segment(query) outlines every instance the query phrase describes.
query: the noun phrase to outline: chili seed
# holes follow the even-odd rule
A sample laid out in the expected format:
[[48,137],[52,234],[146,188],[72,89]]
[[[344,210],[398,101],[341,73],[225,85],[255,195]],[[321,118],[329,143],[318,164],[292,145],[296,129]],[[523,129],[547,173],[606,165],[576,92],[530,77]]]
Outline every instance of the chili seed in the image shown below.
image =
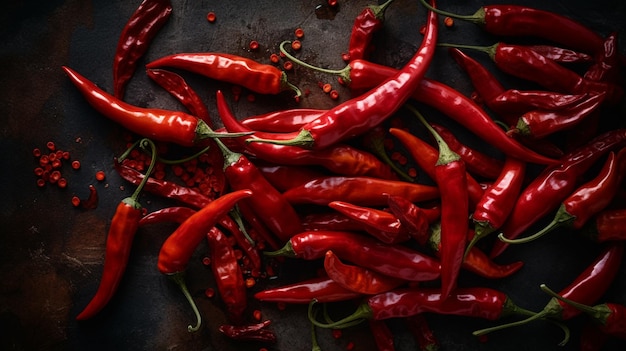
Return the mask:
[[105,180],[106,176],[104,172],[102,171],[97,171],[95,175],[96,180],[101,181]]
[[61,173],[57,170],[56,170],[51,173],[50,172],[50,176],[49,181],[54,184],[55,183],[61,178]]
[[339,95],[339,92],[336,90],[331,90],[330,95],[331,99],[335,100],[338,99]]
[[74,160],[71,164],[72,168],[76,170],[78,170],[80,167],[81,166],[80,161],[76,160]]
[[247,288],[251,288],[256,284],[256,280],[254,278],[250,277],[245,280],[245,284]]
[[322,89],[324,93],[330,93],[332,89],[332,85],[328,83],[324,84],[323,83]]
[[273,52],[270,56],[270,60],[271,62],[276,64],[279,63],[280,59],[280,56],[274,53]]
[[278,302],[277,305],[278,310],[281,310],[282,311],[286,309],[287,305],[286,303],[282,302]]
[[36,183],[38,187],[44,187],[46,185],[46,181],[42,178],[38,178],[40,179],[37,179]]
[[415,168],[411,167],[408,171],[408,175],[413,178],[415,178],[417,175],[417,170]]
[[250,41],[249,45],[249,49],[254,51],[259,49],[259,45],[260,46],[258,42],[254,40]]
[[37,176],[41,176],[43,174],[44,170],[44,169],[40,167],[36,167],[34,170],[35,175]]
[[49,159],[47,155],[41,155],[40,159],[39,157],[39,162],[41,166],[44,166],[49,163]]
[[332,7],[334,7],[338,5],[338,0],[327,0],[327,4]]
[[78,196],[74,196],[71,198],[71,202],[74,207],[79,207],[81,202],[80,198]]
[[55,146],[54,142],[50,141],[49,140],[46,144],[46,146],[50,151],[54,151],[56,147]]
[[256,100],[256,96],[253,94],[248,94],[247,96],[247,100],[250,102],[254,102]]
[[57,186],[60,188],[66,188],[67,186],[67,180],[64,178],[59,178],[59,180],[57,182]]
[[421,35],[425,35],[424,34],[426,30],[426,26],[424,25],[420,27],[419,32]]
[[283,65],[283,68],[288,71],[292,69],[293,67],[293,63],[290,61],[285,61]]
[[449,28],[453,26],[454,25],[454,21],[453,18],[449,17],[445,17],[444,20],[444,25]]
[[207,288],[205,291],[205,295],[209,298],[211,298],[215,296],[215,290],[212,288]]
[[53,160],[51,164],[52,168],[60,168],[62,164],[60,160],[58,159],[54,159],[56,160]]
[[66,151],[64,151],[62,157],[63,159],[68,160],[69,160],[70,156],[70,153]]
[[32,152],[34,157],[40,157],[41,155],[41,150],[38,148],[34,148]]
[[295,36],[300,39],[304,37],[304,30],[301,28],[296,28],[294,32]]
[[208,12],[206,18],[209,23],[211,23],[215,22],[216,18],[216,14],[215,13],[211,11],[212,12]]
[[354,349],[355,343],[351,341],[346,345],[346,350],[348,350],[349,351]]
[[300,41],[298,40],[294,40],[291,44],[292,49],[297,51],[301,49],[302,45]]

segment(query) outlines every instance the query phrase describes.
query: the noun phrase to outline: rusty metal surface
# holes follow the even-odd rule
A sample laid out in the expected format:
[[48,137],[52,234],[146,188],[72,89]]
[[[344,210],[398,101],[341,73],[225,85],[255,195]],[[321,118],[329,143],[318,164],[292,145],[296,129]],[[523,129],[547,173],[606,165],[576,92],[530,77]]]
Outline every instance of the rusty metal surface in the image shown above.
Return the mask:
[[[203,254],[198,250],[188,274],[190,288],[205,319],[202,331],[191,335],[185,328],[194,318],[179,290],[156,270],[156,259],[161,244],[173,226],[142,228],[135,239],[127,272],[115,297],[95,320],[79,324],[73,319],[91,298],[98,285],[109,220],[118,201],[132,192],[132,187],[118,177],[112,167],[112,159],[126,148],[121,128],[91,109],[59,68],[67,65],[104,88],[111,90],[113,53],[123,26],[140,1],[23,1],[5,4],[0,25],[0,87],[3,93],[0,102],[0,167],[0,350],[258,350],[262,344],[231,342],[217,332],[217,327],[226,321],[219,300],[204,298],[204,290],[213,284],[208,270],[198,262]],[[127,101],[142,106],[176,109],[183,108],[143,73],[142,64],[168,54],[187,51],[219,51],[237,54],[266,62],[282,40],[292,39],[295,27],[302,27],[306,33],[300,57],[311,63],[339,69],[345,66],[340,54],[346,49],[352,21],[361,9],[372,2],[364,0],[341,1],[338,10],[327,10],[323,1],[262,1],[175,1],[172,17],[156,38],[126,90]],[[599,252],[582,240],[567,240],[564,233],[508,252],[501,257],[501,263],[522,259],[527,264],[516,276],[497,281],[487,281],[465,274],[460,284],[498,287],[510,295],[511,299],[527,309],[540,310],[549,298],[537,288],[543,282],[558,290],[572,280]],[[496,323],[458,317],[427,315],[444,350],[554,350],[562,335],[556,326],[540,322],[490,335],[487,343],[480,343],[470,332]],[[387,11],[385,28],[377,37],[373,60],[399,68],[413,53],[422,39],[418,32],[426,12],[414,1],[398,0]],[[626,9],[623,1],[550,1],[518,0],[513,2],[560,12],[582,21],[603,35],[615,30],[626,36]],[[310,349],[309,327],[304,306],[290,306],[284,311],[273,305],[251,301],[250,309],[260,309],[280,340],[267,348],[274,350]],[[63,168],[69,183],[67,189],[35,186],[33,147],[44,148],[47,141],[52,141],[83,163],[79,171]],[[288,75],[293,83],[312,92],[298,106],[328,108],[336,104],[318,89],[317,83],[335,78],[298,68]],[[366,326],[346,330],[341,339],[334,339],[329,331],[319,330],[318,337],[323,350],[344,350],[348,342],[355,341],[355,350],[376,350]],[[285,93],[274,97],[258,95],[254,103],[243,99],[230,105],[238,117],[297,106]],[[428,74],[468,94],[472,92],[468,81],[444,51],[439,54]],[[441,28],[440,40],[485,45],[496,41],[473,25],[458,22],[452,29]],[[222,88],[228,95],[230,86],[186,74],[216,118],[214,91]],[[85,198],[89,184],[95,184],[101,197],[96,210],[75,210],[69,202],[72,195]],[[303,271],[312,269],[313,264],[285,265],[278,280],[260,283],[255,290],[294,279]],[[391,321],[398,351],[415,350],[415,343],[400,321]],[[623,268],[605,299],[626,303],[626,273]],[[486,2],[466,1],[460,4],[442,0],[440,5],[453,12],[469,14]],[[576,350],[582,319],[572,320],[572,341],[560,350]],[[146,194],[140,200],[150,211],[170,203]],[[97,170],[104,170],[109,177],[103,183],[93,180]],[[257,52],[248,51],[249,40],[257,40],[261,46]],[[218,20],[211,25],[205,18],[208,11],[215,11]],[[350,97],[348,91],[340,88],[340,102]],[[346,313],[354,306],[345,304]]]

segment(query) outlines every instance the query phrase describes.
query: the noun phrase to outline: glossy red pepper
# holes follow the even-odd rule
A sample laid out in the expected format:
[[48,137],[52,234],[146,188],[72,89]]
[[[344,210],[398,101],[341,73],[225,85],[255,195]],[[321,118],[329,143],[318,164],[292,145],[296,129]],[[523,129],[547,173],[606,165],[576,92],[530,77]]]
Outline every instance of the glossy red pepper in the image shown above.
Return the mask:
[[419,49],[404,67],[365,94],[351,99],[331,109],[317,119],[301,128],[300,132],[280,136],[289,140],[259,139],[249,137],[248,142],[257,142],[261,141],[291,145],[297,145],[308,148],[317,149],[322,149],[352,137],[362,134],[371,128],[383,122],[402,106],[410,97],[426,73],[436,50],[437,32],[437,15],[430,11],[428,17],[425,34]]
[[513,240],[503,239],[508,243],[526,243],[537,239],[557,228],[565,226],[574,229],[581,229],[591,217],[603,210],[610,204],[613,198],[622,182],[626,168],[626,149],[622,149],[616,157],[612,151],[609,155],[598,175],[591,180],[583,184],[579,187],[562,202],[553,219],[548,225],[534,234],[526,237]]
[[623,208],[619,209],[606,209],[595,215],[583,228],[582,232],[586,236],[597,242],[616,241],[626,240],[626,209]]
[[353,24],[349,41],[348,52],[350,60],[359,59],[366,59],[371,49],[371,44],[374,34],[382,28],[384,20],[384,15],[386,10],[393,0],[388,0],[380,5],[370,5],[364,8],[356,17]]
[[382,242],[390,244],[394,244],[408,241],[411,237],[408,231],[402,225],[399,219],[393,214],[387,211],[369,207],[359,206],[347,202],[339,201],[331,201],[328,206],[356,221],[360,222],[363,226],[363,230]]
[[316,212],[305,215],[302,219],[302,223],[305,231],[313,231],[317,230],[326,231],[363,231],[363,224],[338,212],[334,211],[333,212],[323,213]]
[[221,333],[232,339],[239,340],[247,340],[265,342],[274,343],[277,341],[277,337],[275,333],[267,328],[271,323],[271,320],[266,320],[259,323],[242,325],[220,325],[218,329]]
[[596,62],[584,73],[584,78],[594,81],[605,81],[614,83],[618,83],[622,72],[622,64],[618,47],[618,42],[617,33],[613,32],[605,38],[601,55],[596,58]]
[[327,174],[322,170],[307,166],[289,165],[284,165],[265,163],[255,160],[255,164],[264,177],[279,191],[283,192],[291,188],[299,186],[317,178],[318,178]]
[[204,52],[196,53],[179,53],[166,56],[153,61],[145,66],[150,69],[155,68],[168,67],[181,69],[201,75],[211,79],[238,85],[261,94],[272,94],[274,95],[286,90],[294,90],[299,97],[300,93],[298,88],[288,82],[286,74],[275,66],[257,62],[251,59],[236,55],[224,53]]
[[419,281],[432,280],[438,278],[440,273],[440,264],[436,260],[410,248],[399,245],[385,244],[375,239],[350,232],[326,231],[306,231],[292,237],[283,248],[272,252],[266,252],[266,255],[275,256],[284,256],[298,258],[306,260],[313,260],[323,258],[327,251],[331,250],[342,259],[386,275],[410,281]]
[[343,201],[362,206],[384,206],[387,202],[387,195],[401,195],[413,202],[418,202],[439,199],[439,189],[434,186],[368,177],[358,177],[326,176],[309,182],[301,186],[290,189],[282,194],[291,204],[314,204],[326,206],[333,201]]
[[124,26],[116,47],[113,66],[113,84],[114,96],[123,100],[126,85],[134,73],[139,60],[145,53],[148,49],[153,39],[159,31],[167,22],[172,12],[171,0],[143,0]]
[[209,127],[213,128],[213,123],[206,105],[200,96],[195,91],[192,87],[187,84],[183,77],[173,72],[162,69],[147,69],[146,72],[149,77],[172,95],[183,105],[187,108],[191,114],[203,120]]
[[351,300],[362,296],[363,295],[347,289],[328,277],[319,277],[304,280],[299,282],[268,289],[255,293],[254,296],[257,300],[268,302],[286,303],[295,304],[307,304],[314,299],[320,302],[335,302]]
[[585,53],[565,48],[555,46],[551,45],[529,45],[529,48],[543,56],[551,60],[561,63],[590,63],[594,61],[594,59],[592,56]]
[[384,321],[370,320],[368,323],[370,332],[371,332],[378,351],[395,351],[394,340],[394,335],[390,328]]
[[208,242],[211,260],[211,267],[218,290],[220,299],[225,303],[229,319],[236,322],[241,322],[242,315],[247,306],[246,286],[245,285],[242,271],[234,251],[226,235],[216,227],[212,227],[206,235]]
[[168,222],[178,223],[179,224],[183,222],[198,211],[189,207],[179,206],[175,206],[173,207],[168,207],[157,210],[149,213],[142,217],[139,222],[139,227],[152,224]]
[[440,219],[441,212],[440,208],[428,209],[419,207],[412,203],[412,202],[401,196],[390,196],[388,198],[389,211],[394,214],[411,237],[415,239],[422,246],[426,244],[429,238],[429,225]]
[[360,294],[371,295],[385,292],[403,285],[406,281],[398,278],[387,276],[369,269],[354,265],[345,264],[332,250],[328,250],[324,257],[324,269],[329,278],[330,278],[345,288]]
[[327,110],[302,108],[293,109],[281,110],[260,115],[247,117],[241,120],[240,123],[250,130],[256,130],[265,132],[286,133],[297,131],[304,125],[310,122],[326,112]]
[[188,330],[193,331],[197,331],[201,324],[201,317],[185,284],[183,274],[187,267],[189,260],[199,245],[206,236],[208,231],[215,226],[220,217],[228,213],[237,202],[252,195],[251,190],[239,190],[227,194],[220,197],[214,201],[208,204],[185,221],[168,237],[162,245],[158,258],[158,268],[161,273],[169,276],[177,283],[185,295],[194,310],[198,323],[194,326],[188,326]]

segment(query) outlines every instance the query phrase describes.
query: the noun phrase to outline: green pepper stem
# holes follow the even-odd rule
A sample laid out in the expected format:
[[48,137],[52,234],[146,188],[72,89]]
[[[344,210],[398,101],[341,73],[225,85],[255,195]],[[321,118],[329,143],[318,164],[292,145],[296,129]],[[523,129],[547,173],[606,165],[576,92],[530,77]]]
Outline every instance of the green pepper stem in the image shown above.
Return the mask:
[[287,89],[292,90],[296,93],[296,97],[298,97],[302,96],[302,93],[300,89],[295,85],[288,81],[287,73],[283,72],[281,78],[281,84]]
[[439,150],[439,154],[438,159],[436,165],[443,165],[448,164],[461,159],[459,155],[451,149],[448,145],[443,139],[426,120],[424,117],[417,109],[410,105],[405,105],[408,109],[414,113],[420,121],[434,137],[437,143]]
[[138,146],[145,148],[145,143],[149,146],[151,150],[151,161],[149,166],[146,172],[146,176],[143,177],[141,181],[135,189],[131,196],[123,200],[124,202],[137,208],[142,208],[138,201],[139,196],[141,191],[147,182],[149,177],[153,170],[157,159],[156,147],[153,141],[147,138],[143,138],[135,142],[120,155],[117,162],[121,162],[127,158],[130,154],[133,149]]
[[606,320],[611,312],[606,307],[606,305],[592,306],[586,305],[572,300],[564,297],[558,294],[549,288],[545,284],[541,284],[540,288],[551,296],[589,315],[595,319],[602,322],[606,321]]
[[255,242],[249,234],[245,228],[245,226],[242,218],[240,212],[239,208],[236,204],[231,211],[231,215],[233,219],[237,224],[239,228],[242,232],[244,236],[249,243],[254,246]]
[[495,60],[496,51],[499,44],[499,43],[494,44],[490,46],[484,46],[466,45],[460,44],[442,43],[438,43],[437,46],[446,47],[450,47],[462,49],[468,49],[473,50],[480,51],[487,54],[493,60]]
[[293,258],[297,257],[297,256],[290,241],[286,241],[288,242],[281,248],[277,250],[268,252],[269,251],[264,251],[263,253],[264,255],[272,257],[281,256]]
[[321,328],[332,329],[341,329],[357,325],[368,319],[372,319],[372,311],[370,307],[366,304],[362,304],[350,315],[342,319],[335,322],[329,323],[324,323],[317,321],[316,316],[316,312],[314,312],[314,306],[318,301],[314,299],[309,303],[308,310],[308,317],[312,324],[316,326]]
[[314,66],[303,61],[295,57],[285,50],[284,45],[291,44],[291,41],[284,41],[278,46],[281,52],[286,58],[295,63],[299,65],[319,72],[331,74],[336,75],[342,79],[346,84],[350,84],[350,75],[351,67],[348,65],[342,69],[338,70],[325,69],[320,67]]
[[555,229],[559,227],[568,225],[575,220],[575,216],[570,215],[566,210],[565,206],[561,205],[554,218],[548,225],[541,230],[534,234],[523,238],[517,239],[507,239],[502,232],[498,236],[499,239],[504,242],[510,244],[521,244],[530,242],[535,240],[550,232]]
[[187,300],[191,306],[196,317],[197,321],[195,326],[190,325],[189,324],[187,328],[189,332],[195,332],[199,330],[201,325],[201,316],[197,307],[189,291],[185,282],[184,274],[182,272],[178,272],[168,276],[179,286],[179,287],[183,293]]
[[270,144],[290,146],[296,146],[304,148],[311,148],[315,141],[310,131],[302,129],[298,135],[293,138],[289,139],[272,139],[256,138],[252,138],[246,139],[247,143],[255,142],[270,143]]
[[485,12],[483,7],[478,10],[472,15],[461,15],[441,10],[435,8],[429,4],[428,4],[426,0],[420,0],[421,3],[428,9],[440,15],[454,18],[462,20],[481,25],[484,24]]
[[487,236],[495,230],[485,221],[475,221],[474,235],[468,244],[464,254],[464,260],[470,251],[478,241],[482,239]]
[[372,11],[374,13],[375,17],[381,20],[383,20],[385,11],[388,7],[393,1],[394,0],[388,0],[384,3],[379,5],[370,5],[368,6]]

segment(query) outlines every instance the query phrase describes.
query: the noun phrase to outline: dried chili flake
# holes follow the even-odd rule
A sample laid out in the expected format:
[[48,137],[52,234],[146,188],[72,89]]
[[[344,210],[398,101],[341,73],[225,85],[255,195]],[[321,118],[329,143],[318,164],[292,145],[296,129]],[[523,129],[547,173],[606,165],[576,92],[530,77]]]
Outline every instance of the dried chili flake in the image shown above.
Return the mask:
[[78,196],[74,196],[71,198],[71,202],[74,207],[79,207],[81,203],[81,202],[80,198]]
[[34,148],[32,152],[34,157],[40,157],[41,155],[41,150],[38,148]]
[[341,54],[342,60],[346,62],[349,62],[350,61],[350,57],[349,53],[345,53],[345,52]]
[[326,83],[322,85],[322,89],[324,93],[330,93],[332,90],[332,85],[328,83]]
[[56,147],[54,142],[50,141],[49,140],[46,144],[46,147],[51,151],[55,151]]
[[444,20],[444,25],[449,28],[453,26],[454,24],[454,19],[451,17],[445,17]]

